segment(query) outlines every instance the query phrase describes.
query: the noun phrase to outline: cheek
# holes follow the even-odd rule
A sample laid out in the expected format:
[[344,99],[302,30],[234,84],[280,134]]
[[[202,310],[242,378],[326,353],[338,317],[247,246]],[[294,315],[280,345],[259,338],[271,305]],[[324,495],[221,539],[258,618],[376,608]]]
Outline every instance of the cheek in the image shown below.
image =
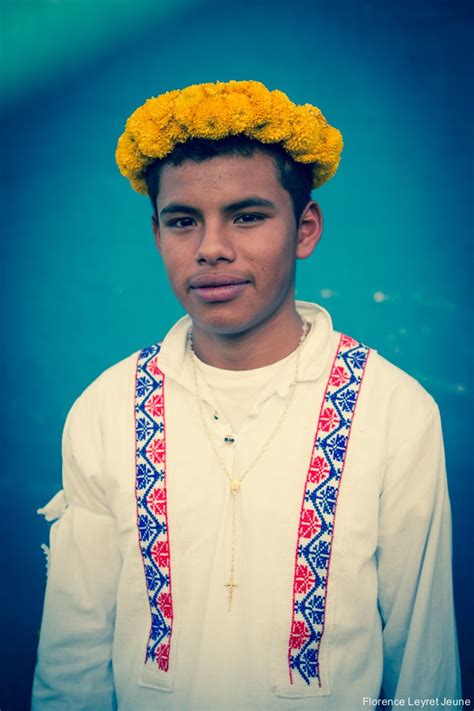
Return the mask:
[[254,256],[253,260],[254,266],[262,281],[268,284],[268,288],[277,287],[280,282],[291,279],[294,270],[295,258],[295,252],[292,243],[284,241],[281,245],[280,249],[275,250],[275,244],[272,244],[272,249],[264,249],[258,256]]
[[178,285],[183,276],[186,272],[186,266],[188,262],[185,250],[181,249],[177,245],[173,245],[173,247],[166,246],[162,249],[161,256],[169,279],[172,284]]

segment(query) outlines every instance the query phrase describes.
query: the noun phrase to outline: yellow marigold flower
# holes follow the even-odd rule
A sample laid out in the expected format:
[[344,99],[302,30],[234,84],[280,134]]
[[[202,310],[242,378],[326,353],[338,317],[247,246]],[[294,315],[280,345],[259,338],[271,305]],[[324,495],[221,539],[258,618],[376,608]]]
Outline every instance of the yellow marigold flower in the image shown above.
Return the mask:
[[293,156],[295,160],[304,159],[305,155],[314,152],[318,153],[319,143],[321,139],[320,134],[320,125],[316,117],[311,113],[307,111],[306,106],[296,106],[293,111],[292,120],[292,130],[291,134],[284,143],[285,149]]
[[126,177],[137,174],[137,175],[143,170],[143,156],[134,140],[129,133],[124,133],[119,139],[116,151],[116,159],[122,174]]
[[229,110],[229,132],[234,135],[244,132],[251,124],[253,117],[252,106],[248,97],[241,93],[226,94],[226,100]]
[[132,187],[135,191],[140,193],[144,195],[148,195],[148,191],[146,182],[144,178],[130,178],[130,183]]
[[131,115],[127,122],[126,129],[134,139],[143,155],[153,159],[162,158],[169,153],[180,140],[186,140],[186,135],[182,128],[173,120],[173,105],[177,92],[170,92],[155,99],[149,99]]
[[181,90],[174,90],[149,99],[131,115],[126,124],[125,131],[119,139],[116,152],[116,160],[122,174],[129,179],[133,188],[139,192],[146,194],[147,190],[144,176],[146,169],[154,160],[165,158],[178,144],[196,137],[217,140],[232,135],[245,135],[266,144],[280,144],[295,161],[312,165],[313,177],[313,187],[318,187],[334,175],[338,166],[343,145],[341,133],[329,125],[319,109],[309,104],[296,105],[280,90],[269,91],[260,81],[232,81],[226,82],[206,83],[189,86]]
[[226,104],[224,97],[208,96],[199,107],[195,109],[191,120],[188,126],[188,130],[191,136],[215,140],[222,138],[229,134],[229,125],[231,118],[229,108]]
[[294,106],[283,92],[276,90],[271,93],[270,102],[270,106],[264,105],[262,113],[262,119],[269,115],[270,119],[248,130],[247,134],[264,143],[280,143],[288,139],[292,131],[293,116]]

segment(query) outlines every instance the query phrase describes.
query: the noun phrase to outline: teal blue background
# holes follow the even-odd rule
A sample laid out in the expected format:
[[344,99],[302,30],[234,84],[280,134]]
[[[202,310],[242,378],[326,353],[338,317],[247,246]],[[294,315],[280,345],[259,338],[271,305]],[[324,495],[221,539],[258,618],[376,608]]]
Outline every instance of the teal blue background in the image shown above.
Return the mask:
[[325,217],[324,238],[311,260],[299,265],[298,298],[319,302],[330,311],[336,328],[359,338],[418,379],[438,401],[443,417],[453,518],[455,588],[465,695],[473,697],[472,608],[472,433],[472,294],[469,280],[472,256],[472,102],[470,96],[472,5],[459,1],[417,0],[405,3],[346,0],[288,3],[236,0],[229,4],[188,0],[178,2],[20,2],[4,4],[2,131],[2,209],[6,319],[4,359],[4,474],[1,484],[3,635],[1,711],[27,708],[38,637],[45,580],[41,543],[47,541],[47,525],[35,512],[61,487],[60,438],[66,413],[79,393],[105,368],[143,346],[158,340],[182,313],[169,288],[152,238],[148,200],[134,193],[114,165],[115,144],[128,115],[149,96],[196,82],[253,78],[286,92],[295,102],[314,102],[344,135],[345,145],[339,174],[315,194]]

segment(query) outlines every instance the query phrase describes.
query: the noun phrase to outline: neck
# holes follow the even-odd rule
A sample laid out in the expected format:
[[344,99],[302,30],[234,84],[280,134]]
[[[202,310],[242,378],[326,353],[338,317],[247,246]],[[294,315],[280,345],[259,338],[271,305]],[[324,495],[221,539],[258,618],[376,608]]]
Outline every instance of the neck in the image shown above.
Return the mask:
[[196,354],[202,361],[212,366],[228,370],[247,370],[259,368],[276,362],[286,357],[298,347],[302,333],[302,321],[292,301],[287,307],[263,322],[240,333],[232,334],[217,334],[206,331],[193,323],[193,347]]

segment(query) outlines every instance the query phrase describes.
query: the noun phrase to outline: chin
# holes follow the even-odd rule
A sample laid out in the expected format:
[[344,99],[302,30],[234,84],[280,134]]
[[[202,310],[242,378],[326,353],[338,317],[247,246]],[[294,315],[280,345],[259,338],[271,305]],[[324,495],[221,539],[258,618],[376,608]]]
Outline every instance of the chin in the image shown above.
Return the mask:
[[194,323],[203,331],[217,335],[229,335],[242,333],[252,327],[257,319],[246,317],[237,309],[234,313],[229,313],[228,309],[213,308],[209,309],[208,313],[204,314],[189,313]]

